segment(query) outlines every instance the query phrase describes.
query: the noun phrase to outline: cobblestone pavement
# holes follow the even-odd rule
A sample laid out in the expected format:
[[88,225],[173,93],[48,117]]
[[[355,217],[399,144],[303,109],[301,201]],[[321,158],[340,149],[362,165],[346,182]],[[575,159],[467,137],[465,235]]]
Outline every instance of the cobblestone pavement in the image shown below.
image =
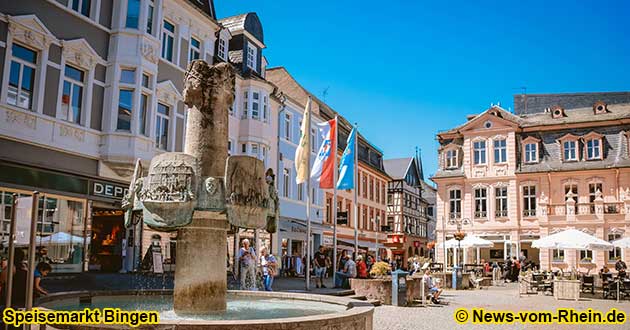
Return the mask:
[[530,311],[537,311],[542,310],[554,312],[558,308],[574,308],[579,311],[591,308],[595,310],[607,311],[613,307],[623,311],[630,317],[630,301],[617,302],[613,300],[589,299],[584,298],[579,301],[557,301],[552,296],[535,295],[519,298],[516,284],[509,284],[503,287],[492,287],[488,289],[471,291],[445,291],[442,296],[449,304],[445,306],[423,307],[401,307],[383,306],[375,308],[374,319],[374,330],[438,329],[442,330],[453,329],[473,329],[477,330],[494,329],[516,330],[521,329],[561,330],[566,329],[577,330],[587,329],[626,330],[630,329],[630,322],[623,325],[541,325],[515,323],[510,325],[474,325],[470,323],[461,325],[456,323],[454,319],[454,312],[459,308],[481,308],[493,310]]

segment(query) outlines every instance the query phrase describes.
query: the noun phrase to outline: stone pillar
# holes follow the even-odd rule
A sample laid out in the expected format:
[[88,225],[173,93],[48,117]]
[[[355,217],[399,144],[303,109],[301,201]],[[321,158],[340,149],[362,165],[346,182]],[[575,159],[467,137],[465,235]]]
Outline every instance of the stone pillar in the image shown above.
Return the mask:
[[179,314],[205,314],[226,310],[226,295],[227,287],[226,278],[227,244],[226,240],[228,225],[224,215],[210,211],[196,211],[193,216],[193,220],[191,224],[180,229],[178,233],[177,259],[175,277],[174,299],[173,303],[175,312]]

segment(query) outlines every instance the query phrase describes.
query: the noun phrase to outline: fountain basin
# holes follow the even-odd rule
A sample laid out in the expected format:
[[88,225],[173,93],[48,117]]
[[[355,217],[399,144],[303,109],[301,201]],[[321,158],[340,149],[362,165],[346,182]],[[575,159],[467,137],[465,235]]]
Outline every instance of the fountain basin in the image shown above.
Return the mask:
[[[111,307],[126,310],[156,310],[160,312],[160,325],[142,325],[136,329],[200,330],[205,329],[256,330],[279,329],[310,329],[314,330],[331,329],[372,330],[373,305],[365,302],[339,297],[309,294],[277,292],[260,292],[228,290],[228,311],[219,314],[198,316],[192,315],[177,316],[172,310],[172,291],[168,290],[147,291],[69,292],[50,295],[37,300],[39,309],[58,310],[81,310],[85,308],[98,308]],[[98,324],[73,326],[51,325],[58,329],[130,329],[124,325],[110,325]]]

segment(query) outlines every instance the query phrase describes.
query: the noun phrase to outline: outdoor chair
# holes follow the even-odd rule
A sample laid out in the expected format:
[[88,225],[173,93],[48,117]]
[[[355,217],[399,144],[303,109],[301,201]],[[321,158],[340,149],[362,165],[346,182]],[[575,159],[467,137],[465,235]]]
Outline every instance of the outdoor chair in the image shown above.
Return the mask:
[[582,276],[581,287],[582,292],[590,291],[592,295],[593,294],[594,294],[595,285],[594,282],[594,278],[593,276],[585,275],[586,276]]
[[534,289],[534,282],[532,278],[528,276],[519,276],[518,282],[519,286],[519,298],[523,295],[536,294],[538,289]]
[[[603,284],[603,299],[616,299],[617,297],[617,289],[618,289],[616,281],[609,281]],[[622,288],[620,286],[620,293]]]

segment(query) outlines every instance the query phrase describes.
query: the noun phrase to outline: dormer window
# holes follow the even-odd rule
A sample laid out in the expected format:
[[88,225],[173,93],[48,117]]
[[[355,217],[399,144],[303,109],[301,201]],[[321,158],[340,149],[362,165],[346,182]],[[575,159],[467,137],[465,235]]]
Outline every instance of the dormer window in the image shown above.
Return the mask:
[[592,132],[582,137],[585,142],[585,158],[588,160],[599,160],[603,158],[603,136],[595,132]]
[[247,49],[247,54],[246,63],[247,67],[254,71],[256,71],[256,67],[257,49],[253,44],[248,42]]
[[473,144],[474,164],[477,165],[481,165],[486,164],[486,141],[480,140],[482,141],[475,141]]
[[445,158],[446,168],[449,169],[458,168],[458,150],[456,149],[450,149],[445,152]]
[[578,143],[579,137],[569,133],[557,140],[561,145],[561,151],[564,162],[571,161],[577,161],[579,153],[579,147]]
[[539,159],[538,147],[540,140],[532,136],[530,136],[522,140],[522,146],[524,163],[537,163]]
[[608,112],[607,105],[605,102],[599,101],[593,105],[593,108],[594,114],[603,114]]
[[551,108],[551,114],[553,119],[565,117],[565,113],[563,108],[560,106],[555,106]]

